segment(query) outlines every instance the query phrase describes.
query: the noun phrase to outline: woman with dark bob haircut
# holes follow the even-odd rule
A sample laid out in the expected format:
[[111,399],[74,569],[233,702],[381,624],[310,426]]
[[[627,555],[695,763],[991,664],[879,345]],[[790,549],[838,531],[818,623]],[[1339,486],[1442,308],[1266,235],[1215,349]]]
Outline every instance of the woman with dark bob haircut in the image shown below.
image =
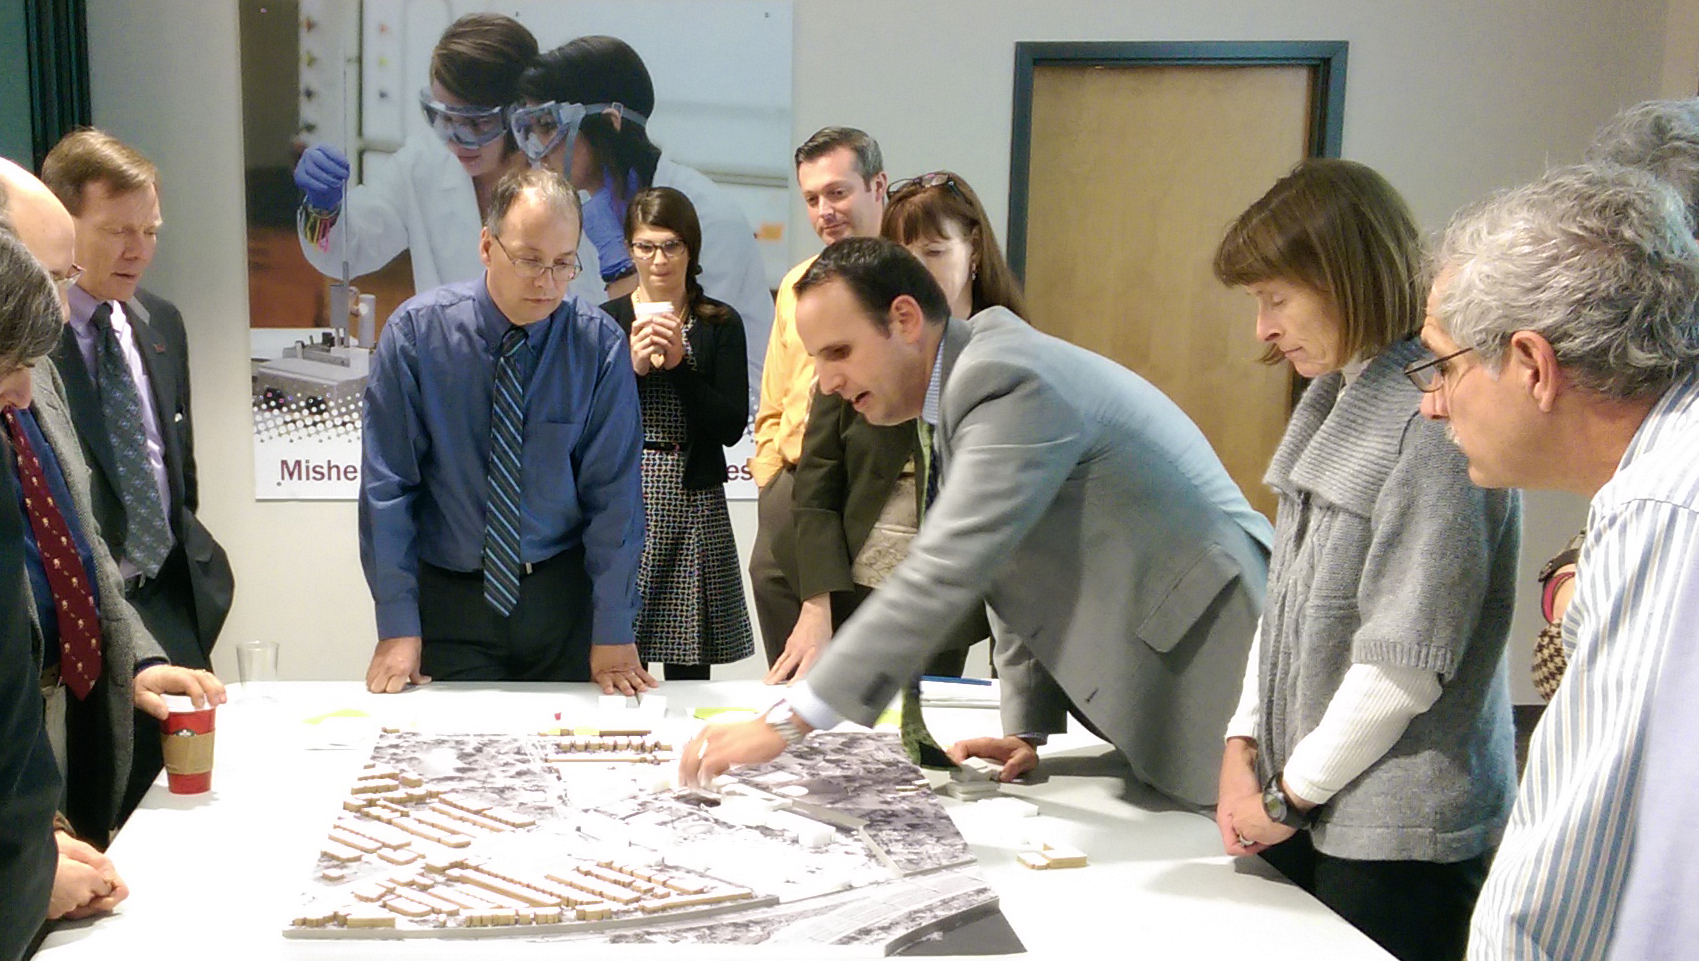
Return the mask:
[[512,116],[515,137],[533,164],[544,164],[567,176],[578,189],[589,193],[582,212],[585,242],[578,253],[583,269],[573,290],[593,302],[629,294],[637,284],[623,229],[626,208],[637,193],[651,187],[671,187],[683,194],[694,206],[703,237],[700,283],[706,294],[734,307],[743,319],[747,340],[746,364],[751,385],[758,383],[775,306],[748,219],[726,191],[700,172],[668,159],[649,136],[649,122],[655,107],[655,89],[643,60],[626,42],[610,36],[585,36],[540,55],[518,80],[522,104]]
[[1307,160],[1274,185],[1230,226],[1213,260],[1216,278],[1256,298],[1256,335],[1269,346],[1266,359],[1311,378],[1264,479],[1279,497],[1266,603],[1246,669],[1240,704],[1227,729],[1216,817],[1229,855],[1261,855],[1400,959],[1461,959],[1473,905],[1515,799],[1515,774],[1504,651],[1511,616],[1520,532],[1518,495],[1474,487],[1465,460],[1440,425],[1419,416],[1420,395],[1432,385],[1437,364],[1414,337],[1422,321],[1424,288],[1417,228],[1407,206],[1387,181],[1365,165],[1339,160]]
[[727,468],[724,448],[741,439],[749,413],[744,327],[736,309],[705,294],[700,282],[703,236],[696,213],[686,195],[672,188],[658,187],[638,192],[625,211],[623,230],[639,283],[635,290],[602,306],[628,334],[632,367],[637,377],[644,435],[641,468],[646,530],[638,577],[640,604],[635,633],[641,658],[664,663],[666,680],[709,678],[709,665],[737,661],[753,653],[753,637],[724,490]]

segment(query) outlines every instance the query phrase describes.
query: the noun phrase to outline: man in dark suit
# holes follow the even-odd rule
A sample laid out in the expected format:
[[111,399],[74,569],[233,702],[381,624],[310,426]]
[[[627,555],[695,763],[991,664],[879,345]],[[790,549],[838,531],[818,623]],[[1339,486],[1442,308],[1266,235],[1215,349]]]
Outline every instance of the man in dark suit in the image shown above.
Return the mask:
[[[126,597],[174,664],[205,670],[231,602],[234,579],[225,553],[197,518],[198,492],[194,455],[186,333],[176,306],[138,287],[154,254],[161,221],[154,166],[132,148],[97,130],[85,129],[68,134],[48,154],[41,175],[76,221],[76,259],[84,271],[69,293],[71,318],[53,355],[90,468],[94,507],[103,539],[119,563]],[[159,742],[150,732],[138,737],[125,814],[137,803],[160,769]]]
[[[74,258],[75,221],[42,182],[9,161],[0,159],[0,194],[21,244],[0,237],[0,277],[17,282],[0,300],[8,309],[0,317],[0,356],[0,426],[6,441],[0,465],[27,520],[19,530],[24,562],[16,602],[2,607],[24,613],[32,644],[23,660],[37,677],[41,725],[54,767],[10,786],[18,798],[46,790],[67,812],[52,835],[58,853],[45,917],[75,919],[109,911],[129,893],[112,862],[100,851],[114,830],[130,769],[136,708],[155,718],[166,717],[165,693],[187,694],[200,707],[225,701],[222,685],[210,673],[171,665],[125,597],[117,564],[96,531],[88,469],[56,369],[46,361],[69,315],[65,292],[81,271]],[[0,831],[25,829],[31,818],[0,820]]]
[[[43,721],[38,660],[34,651],[31,622],[22,604],[0,605],[0,876],[10,880],[0,891],[0,961],[11,961],[23,955],[37,926],[46,915],[58,858],[53,825],[61,784]],[[17,481],[9,470],[0,470],[0,585],[22,583],[26,577],[24,524]],[[29,282],[22,269],[29,255],[16,240],[0,201],[0,262],[10,254],[20,268],[16,271],[0,269],[0,300],[16,281]],[[8,372],[23,359],[24,348],[13,317],[0,315],[0,372]],[[0,404],[8,403],[15,390],[12,377],[0,378]],[[10,444],[0,439],[0,459],[11,458]]]

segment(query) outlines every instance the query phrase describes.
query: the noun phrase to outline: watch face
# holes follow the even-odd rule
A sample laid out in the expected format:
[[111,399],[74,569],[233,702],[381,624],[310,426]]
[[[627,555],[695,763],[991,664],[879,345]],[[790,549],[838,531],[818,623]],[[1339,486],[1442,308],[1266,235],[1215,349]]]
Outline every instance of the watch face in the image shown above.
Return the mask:
[[1287,811],[1287,806],[1283,798],[1272,788],[1265,789],[1262,798],[1265,811],[1271,821],[1284,824]]

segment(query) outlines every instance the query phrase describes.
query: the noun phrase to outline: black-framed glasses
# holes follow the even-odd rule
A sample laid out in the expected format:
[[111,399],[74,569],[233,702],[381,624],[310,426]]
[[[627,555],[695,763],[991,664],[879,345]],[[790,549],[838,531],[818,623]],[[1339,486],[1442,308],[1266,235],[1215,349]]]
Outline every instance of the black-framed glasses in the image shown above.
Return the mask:
[[888,195],[893,198],[905,191],[939,187],[944,187],[955,193],[965,201],[966,197],[954,177],[950,173],[943,171],[935,171],[892,183],[888,190]]
[[532,280],[541,278],[546,272],[555,283],[568,283],[576,277],[580,269],[578,264],[574,261],[550,265],[534,259],[514,257],[507,249],[499,237],[492,233],[491,236],[521,276]]
[[683,241],[675,238],[658,243],[647,241],[634,241],[629,244],[630,250],[635,257],[648,261],[654,259],[657,253],[665,255],[666,259],[670,261],[682,257],[686,251],[686,246]]
[[1474,349],[1473,347],[1465,347],[1448,355],[1424,362],[1409,364],[1404,369],[1404,373],[1418,390],[1424,393],[1430,393],[1438,390],[1443,385],[1445,372],[1444,364]]

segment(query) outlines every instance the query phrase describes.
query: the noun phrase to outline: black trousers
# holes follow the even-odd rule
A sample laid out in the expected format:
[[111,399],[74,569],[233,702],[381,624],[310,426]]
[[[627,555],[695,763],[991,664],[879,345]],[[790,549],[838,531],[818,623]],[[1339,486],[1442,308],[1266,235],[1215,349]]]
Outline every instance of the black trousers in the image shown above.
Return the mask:
[[1457,961],[1465,956],[1471,914],[1492,859],[1492,851],[1462,862],[1442,863],[1419,861],[1364,861],[1333,857],[1314,850],[1309,831],[1300,831],[1292,839],[1262,852],[1262,857],[1298,885],[1402,961]]
[[450,571],[421,562],[418,576],[422,641],[421,672],[437,681],[589,681],[592,623],[591,583],[585,567],[584,549],[573,547],[537,564],[521,578],[519,599],[512,614],[503,618],[484,599],[483,573]]

